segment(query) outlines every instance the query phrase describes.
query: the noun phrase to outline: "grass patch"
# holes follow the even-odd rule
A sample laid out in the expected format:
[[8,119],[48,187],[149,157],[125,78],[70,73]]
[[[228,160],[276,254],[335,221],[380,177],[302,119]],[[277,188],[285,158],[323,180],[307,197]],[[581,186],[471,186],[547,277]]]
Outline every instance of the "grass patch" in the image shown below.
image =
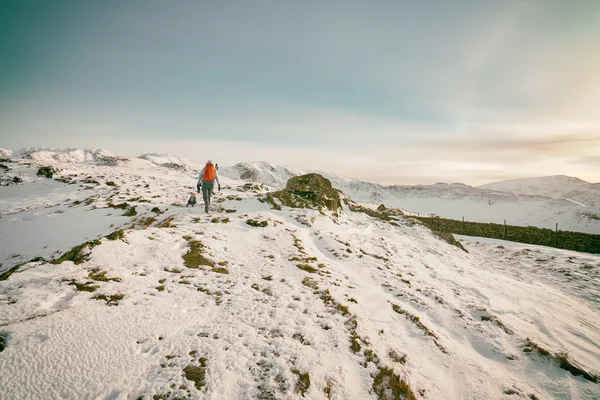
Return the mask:
[[[23,265],[33,262],[45,262],[46,260],[42,257],[37,257],[35,258],[30,260],[26,262],[18,264],[1,274],[0,275],[0,281],[6,280]],[[1,268],[2,264],[0,264]]]
[[173,224],[172,223],[174,219],[174,216],[169,216],[162,221],[157,224],[156,227],[161,228],[173,228],[177,226]]
[[76,291],[81,292],[79,291],[88,292],[93,292],[99,288],[99,287],[95,285],[94,286],[92,282],[80,283],[76,282],[75,280],[71,280],[68,284],[68,285],[75,286],[76,290]]
[[585,370],[574,361],[570,360],[567,353],[561,352],[553,354],[548,350],[538,345],[529,338],[528,337],[523,352],[530,353],[536,350],[539,355],[557,362],[560,368],[569,372],[574,376],[580,376],[589,381],[596,383],[600,380],[600,376],[594,374]]
[[397,313],[403,315],[408,319],[419,329],[423,331],[426,336],[432,337],[436,345],[442,352],[446,354],[447,350],[439,343],[439,339],[435,333],[431,331],[428,327],[421,322],[419,317],[410,313],[399,306],[400,305],[393,304],[392,305],[393,310]]
[[51,264],[59,264],[65,261],[70,261],[77,265],[87,261],[92,249],[96,246],[100,244],[100,240],[93,240],[74,247],[69,251],[57,259],[51,261]]
[[211,271],[216,273],[225,274],[229,274],[229,272],[226,268],[222,267],[213,267]]
[[[397,400],[403,399],[408,400],[416,400],[416,397],[412,391],[409,384],[403,380],[390,369],[388,368],[380,368],[378,374],[374,377],[374,381],[372,387],[376,395],[378,400],[386,400],[390,398]],[[392,397],[388,397],[390,393]]]
[[246,224],[247,224],[254,227],[264,227],[268,226],[268,221],[260,221],[252,219],[248,219],[246,222]]
[[132,217],[137,215],[136,207],[132,206],[121,216]]
[[297,268],[298,268],[307,272],[312,273],[316,273],[317,271],[318,270],[314,268],[308,264],[297,264]]
[[116,186],[115,182],[111,181],[107,181],[105,184],[108,186],[116,187],[114,186]]
[[457,241],[451,233],[443,232],[432,230],[432,233],[449,244],[455,246],[464,251],[468,253],[468,252],[459,241]]
[[105,236],[107,239],[112,241],[117,240],[121,240],[124,238],[125,234],[124,230],[122,229],[118,230],[117,230],[106,236]]
[[110,281],[119,282],[122,280],[118,277],[108,278],[106,276],[107,271],[98,272],[100,271],[98,270],[92,270],[87,277],[95,281],[108,282]]
[[193,382],[197,390],[201,390],[206,384],[206,379],[207,359],[203,357],[199,359],[199,366],[189,365],[183,369],[184,374],[186,379]]
[[148,228],[151,225],[156,221],[156,218],[154,217],[146,217],[138,220],[137,223],[140,226],[144,228]]
[[302,280],[302,284],[307,287],[312,288],[310,289],[316,290],[318,289],[318,285],[317,284],[312,278],[307,277]]
[[298,370],[295,369],[290,371],[294,374],[297,375],[298,379],[296,383],[295,392],[295,393],[300,394],[304,397],[307,390],[309,389],[310,385],[310,380],[309,373],[302,373]]
[[160,285],[156,287],[157,291],[161,292],[164,291],[165,287],[164,285]]
[[108,306],[118,306],[119,304],[118,302],[124,298],[124,295],[120,294],[110,295],[105,295],[101,294],[103,295],[97,295],[92,297],[92,299],[99,300],[104,300]]
[[37,176],[41,176],[50,179],[52,179],[54,175],[55,174],[59,172],[59,170],[53,167],[48,166],[44,166],[39,168],[37,172]]
[[0,275],[0,281],[2,281],[6,280],[15,272],[19,269],[20,265],[18,265],[13,267],[1,274]]
[[0,352],[4,351],[7,346],[8,342],[9,333],[5,331],[0,331]]
[[[188,252],[183,256],[184,264],[187,268],[192,268],[196,269],[202,266],[208,266],[214,269],[220,269],[215,267],[215,262],[207,258],[203,255],[204,253],[205,246],[199,241],[186,238],[188,242],[189,248]],[[219,273],[229,273],[227,272],[221,272]]]
[[163,213],[163,211],[162,211],[157,207],[153,207],[151,210],[151,212],[155,213],[159,215]]

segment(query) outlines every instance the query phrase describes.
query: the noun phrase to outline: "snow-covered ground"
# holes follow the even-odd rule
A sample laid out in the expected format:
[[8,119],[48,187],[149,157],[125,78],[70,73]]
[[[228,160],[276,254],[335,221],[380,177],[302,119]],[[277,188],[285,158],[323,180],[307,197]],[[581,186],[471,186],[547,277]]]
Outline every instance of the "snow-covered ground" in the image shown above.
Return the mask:
[[[383,203],[389,206],[397,207],[421,215],[437,215],[441,217],[478,222],[504,223],[505,218],[508,225],[531,226],[554,229],[556,222],[561,230],[600,234],[600,184],[593,184],[575,178],[563,177],[547,177],[523,180],[532,186],[527,190],[524,181],[509,181],[476,187],[458,183],[449,184],[441,183],[430,185],[404,185],[387,186],[340,177],[332,174],[323,173],[334,185],[356,201],[378,205]],[[275,166],[262,162],[242,163],[223,170],[226,175],[236,179],[242,176],[247,180],[263,183],[272,187],[283,187],[290,177],[305,172],[281,166]]]
[[[0,188],[1,273],[33,256],[57,259],[76,244],[102,237],[78,265],[68,260],[56,265],[42,261],[25,264],[0,284],[0,336],[7,346],[0,354],[0,399],[157,399],[161,398],[254,399],[377,399],[381,381],[392,372],[409,384],[417,399],[500,399],[504,398],[599,399],[600,385],[560,368],[559,362],[533,349],[530,341],[554,354],[563,352],[584,371],[598,375],[600,363],[600,256],[512,243],[460,237],[469,254],[449,244],[407,217],[396,225],[344,208],[340,217],[304,209],[275,210],[256,198],[266,189],[245,186],[246,180],[224,173],[212,214],[206,216],[200,206],[185,208],[185,203],[196,182],[195,173],[145,159],[120,160],[111,165],[94,162],[54,162],[60,181],[35,176],[36,160],[27,159],[28,166],[14,158],[7,173],[22,177],[24,182]],[[247,225],[248,219],[268,222],[264,228]],[[101,237],[122,227],[124,236]],[[127,202],[127,208],[112,208]]]

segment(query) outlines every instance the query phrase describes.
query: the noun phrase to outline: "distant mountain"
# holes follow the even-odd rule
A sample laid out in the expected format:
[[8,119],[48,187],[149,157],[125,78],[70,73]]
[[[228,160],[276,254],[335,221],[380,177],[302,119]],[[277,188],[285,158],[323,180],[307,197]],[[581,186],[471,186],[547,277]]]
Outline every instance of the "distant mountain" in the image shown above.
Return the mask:
[[[411,213],[425,215],[433,214],[442,217],[472,221],[502,223],[506,218],[507,224],[554,228],[557,222],[560,229],[599,234],[600,230],[600,184],[587,182],[576,178],[558,176],[499,182],[476,187],[458,183],[440,183],[432,185],[398,185],[388,186],[341,177],[333,174],[320,172],[331,181],[333,185],[354,200],[362,203],[383,204],[400,208]],[[152,170],[158,166],[175,172],[196,173],[202,167],[180,157],[166,154],[150,153],[131,158],[122,157],[108,151],[99,149],[54,149],[37,147],[23,149],[13,152],[10,158],[30,160],[40,165],[55,165],[69,169],[76,164],[104,166],[125,166],[132,171]],[[272,190],[283,188],[291,177],[310,172],[265,162],[243,162],[230,167],[220,166],[219,176],[237,181],[262,183]]]
[[40,164],[54,164],[58,163],[65,164],[77,164],[84,163],[91,164],[112,166],[116,165],[120,162],[126,162],[128,159],[106,150],[98,149],[80,149],[74,148],[62,149],[39,147],[28,147],[13,152],[12,157],[33,160]]
[[[503,223],[506,218],[507,224],[554,228],[558,222],[560,229],[600,234],[600,192],[596,189],[598,185],[584,182],[578,188],[572,183],[567,193],[570,197],[558,198],[547,196],[548,192],[539,192],[533,191],[528,194],[515,193],[508,190],[504,191],[485,187],[475,187],[460,183],[439,183],[431,185],[398,185],[388,186],[340,177],[333,174],[320,172],[336,187],[358,202],[390,205],[416,214],[437,216],[455,219],[464,218],[469,221]],[[220,173],[230,178],[243,181],[260,182],[272,188],[284,187],[289,177],[307,172],[282,166],[275,166],[264,162],[239,163],[233,167],[221,169]],[[571,182],[576,182],[577,178],[570,178]],[[557,188],[561,184],[553,183]],[[557,193],[557,189],[550,193]]]
[[305,171],[298,170],[283,166],[274,165],[264,162],[243,162],[230,167],[220,167],[219,174],[236,180],[251,182],[262,183],[271,188],[280,188],[284,187],[289,179],[295,176],[303,174]]
[[491,183],[480,186],[480,188],[506,192],[522,195],[536,195],[550,197],[556,199],[564,199],[576,202],[581,203],[587,206],[597,206],[600,199],[600,183],[591,183],[578,178],[561,175],[555,175],[553,176],[508,180]]
[[0,157],[7,157],[11,156],[12,152],[12,150],[9,150],[0,148]]
[[192,162],[181,157],[167,154],[151,153],[147,153],[137,157],[150,162],[157,165],[167,168],[184,171],[191,170],[197,170],[202,167]]

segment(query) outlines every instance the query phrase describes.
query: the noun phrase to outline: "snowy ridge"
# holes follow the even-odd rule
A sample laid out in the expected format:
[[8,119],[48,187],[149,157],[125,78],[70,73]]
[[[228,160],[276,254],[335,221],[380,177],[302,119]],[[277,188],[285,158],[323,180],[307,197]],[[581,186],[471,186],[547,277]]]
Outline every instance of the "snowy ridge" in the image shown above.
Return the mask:
[[39,147],[29,147],[15,151],[12,155],[13,158],[19,158],[31,160],[41,165],[68,164],[83,164],[81,163],[104,165],[116,165],[120,162],[126,162],[128,159],[106,150],[98,149],[59,149]]
[[590,207],[600,207],[600,183],[592,183],[573,177],[557,175],[544,177],[512,180],[497,182],[484,185],[479,187],[489,189],[510,192],[525,195],[540,195],[557,199],[562,199],[575,201]]
[[202,167],[199,165],[180,157],[172,155],[167,154],[151,153],[140,155],[139,158],[160,166],[177,170],[200,170]]
[[[328,212],[282,207],[280,211],[259,200],[266,190],[237,177],[221,176],[223,191],[215,194],[212,215],[203,214],[202,207],[186,208],[185,203],[196,182],[195,173],[164,168],[142,159],[112,166],[79,162],[51,179],[36,176],[36,167],[10,162],[11,172],[28,179],[0,190],[0,270],[0,274],[23,262],[0,286],[0,335],[6,347],[0,354],[0,397],[14,399],[106,398],[115,399],[189,398],[200,399],[378,399],[390,373],[402,378],[420,399],[504,399],[510,393],[518,397],[596,399],[600,385],[560,368],[559,363],[536,352],[529,340],[554,354],[564,352],[587,373],[596,374],[600,359],[599,297],[600,256],[510,243],[464,240],[468,253],[447,243],[410,218],[399,217],[393,224],[344,206],[339,218]],[[66,253],[70,248],[98,238],[78,253]],[[39,256],[63,262],[54,264],[43,261],[26,262]]]
[[0,157],[10,157],[12,154],[13,153],[12,150],[9,150],[0,148]]
[[[598,184],[586,184],[578,191],[568,191],[569,197],[558,199],[546,196],[542,193],[523,194],[471,186],[460,183],[440,183],[432,185],[400,185],[388,186],[339,177],[332,174],[321,173],[330,180],[334,186],[347,194],[356,201],[377,205],[382,204],[400,208],[416,214],[427,215],[432,214],[447,218],[458,219],[464,218],[469,221],[502,223],[505,218],[508,224],[524,226],[528,225],[554,229],[556,222],[562,230],[576,231],[585,233],[600,234],[600,188]],[[282,188],[289,178],[305,172],[281,166],[275,166],[262,162],[236,164],[233,168],[222,168],[221,174],[238,180],[243,176],[245,180],[262,183],[272,188]],[[572,177],[573,181],[585,182]]]
[[220,167],[219,174],[234,179],[250,182],[261,183],[272,188],[284,188],[288,180],[294,176],[303,174],[304,171],[299,170],[283,166],[274,165],[264,162],[246,162],[239,163],[231,167]]

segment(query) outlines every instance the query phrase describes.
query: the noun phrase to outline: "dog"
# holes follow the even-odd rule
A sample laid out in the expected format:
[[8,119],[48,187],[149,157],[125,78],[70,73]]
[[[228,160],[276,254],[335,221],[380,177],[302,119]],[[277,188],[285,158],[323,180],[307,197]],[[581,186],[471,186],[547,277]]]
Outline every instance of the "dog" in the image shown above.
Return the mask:
[[194,193],[192,192],[189,199],[188,200],[186,206],[187,207],[191,205],[192,207],[195,206],[197,202],[196,197],[196,193]]

